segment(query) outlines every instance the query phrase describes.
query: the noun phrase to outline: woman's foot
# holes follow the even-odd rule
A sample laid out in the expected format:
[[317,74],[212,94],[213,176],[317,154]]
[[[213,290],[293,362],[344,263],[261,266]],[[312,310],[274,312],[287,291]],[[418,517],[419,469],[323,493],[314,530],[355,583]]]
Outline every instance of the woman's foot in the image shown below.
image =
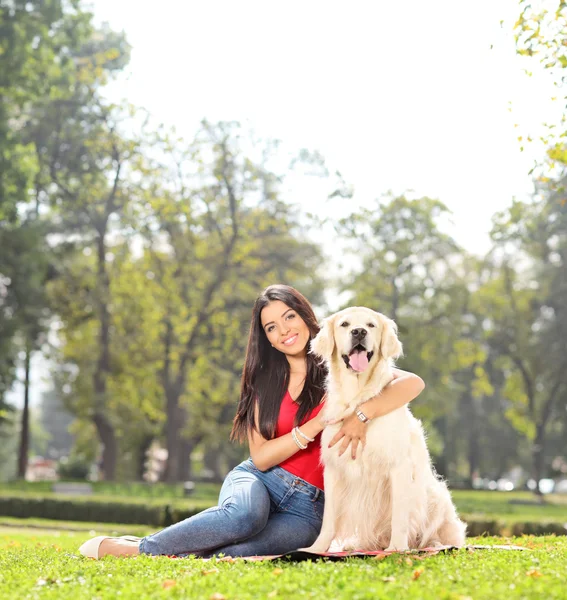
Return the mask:
[[98,536],[87,541],[79,549],[80,553],[87,557],[97,559],[107,555],[116,556],[132,556],[140,554],[139,547],[139,542],[141,538],[137,538],[133,536],[124,536],[119,538],[102,536]]

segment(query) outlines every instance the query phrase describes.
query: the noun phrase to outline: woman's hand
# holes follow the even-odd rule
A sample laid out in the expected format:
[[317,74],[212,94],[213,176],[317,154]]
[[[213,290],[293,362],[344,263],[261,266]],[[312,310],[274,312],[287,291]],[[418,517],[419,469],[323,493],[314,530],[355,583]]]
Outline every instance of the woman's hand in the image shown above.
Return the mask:
[[[394,368],[392,381],[386,385],[380,394],[358,406],[369,419],[379,418],[407,404],[421,393],[425,386],[423,379],[412,373]],[[354,408],[348,410],[353,410],[353,414],[341,415],[336,419],[327,421],[327,425],[342,421],[342,427],[332,439],[329,444],[330,448],[343,439],[339,451],[340,457],[351,444],[351,457],[355,460],[358,444],[361,443],[363,448],[366,440],[366,429],[368,425],[360,421],[354,412]]]
[[366,439],[366,429],[367,425],[359,420],[357,416],[354,413],[344,418],[342,422],[342,427],[332,439],[329,444],[329,448],[332,447],[342,439],[342,442],[339,451],[339,456],[341,456],[347,449],[350,443],[351,447],[351,453],[352,459],[356,459],[356,454],[359,443],[362,444],[363,449]]

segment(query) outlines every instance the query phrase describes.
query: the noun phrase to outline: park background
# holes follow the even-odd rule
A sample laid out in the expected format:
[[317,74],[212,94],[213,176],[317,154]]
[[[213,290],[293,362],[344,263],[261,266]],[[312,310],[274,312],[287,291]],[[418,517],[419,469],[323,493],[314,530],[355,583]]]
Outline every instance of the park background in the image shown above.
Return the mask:
[[[160,3],[98,0],[94,3],[2,0],[1,34],[0,175],[0,515],[161,524],[211,504],[224,474],[248,453],[228,440],[237,400],[252,303],[263,287],[279,281],[295,286],[311,300],[319,317],[352,303],[369,306],[396,320],[406,355],[397,364],[423,377],[427,387],[410,408],[424,423],[434,466],[455,490],[460,511],[480,518],[477,533],[502,531],[490,519],[517,512],[524,521],[515,531],[531,531],[543,518],[553,521],[546,531],[564,532],[567,479],[567,206],[565,200],[565,8],[562,1],[534,6],[510,1],[412,3],[409,12],[403,3],[327,2]],[[91,480],[97,501],[70,503],[39,479]],[[546,512],[530,505],[531,492],[547,498]],[[189,502],[183,500],[186,481],[197,482]],[[475,489],[508,491],[511,504],[498,493],[465,491]]]

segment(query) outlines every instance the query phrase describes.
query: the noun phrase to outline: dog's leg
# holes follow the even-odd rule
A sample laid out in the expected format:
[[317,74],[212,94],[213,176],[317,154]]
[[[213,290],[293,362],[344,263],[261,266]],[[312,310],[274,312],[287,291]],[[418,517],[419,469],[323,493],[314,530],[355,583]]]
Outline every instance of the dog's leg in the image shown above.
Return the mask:
[[335,494],[338,482],[332,468],[326,467],[324,471],[325,503],[321,532],[313,545],[307,548],[302,548],[301,550],[317,553],[328,551],[335,536],[336,530],[337,509],[336,504],[337,499]]
[[390,543],[386,551],[402,551],[408,549],[409,522],[413,487],[411,462],[408,457],[391,470],[391,502],[392,506],[391,533]]

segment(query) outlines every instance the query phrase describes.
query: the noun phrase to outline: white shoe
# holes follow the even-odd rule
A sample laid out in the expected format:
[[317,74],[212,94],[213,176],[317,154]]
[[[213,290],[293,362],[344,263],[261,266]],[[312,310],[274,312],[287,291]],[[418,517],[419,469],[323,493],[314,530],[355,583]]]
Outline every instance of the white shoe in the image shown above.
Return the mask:
[[98,536],[90,539],[80,546],[79,551],[82,555],[86,557],[95,559],[99,559],[99,549],[102,542],[107,539],[122,539],[128,541],[134,542],[138,542],[142,539],[138,537],[125,535],[118,538],[114,538],[110,536]]

